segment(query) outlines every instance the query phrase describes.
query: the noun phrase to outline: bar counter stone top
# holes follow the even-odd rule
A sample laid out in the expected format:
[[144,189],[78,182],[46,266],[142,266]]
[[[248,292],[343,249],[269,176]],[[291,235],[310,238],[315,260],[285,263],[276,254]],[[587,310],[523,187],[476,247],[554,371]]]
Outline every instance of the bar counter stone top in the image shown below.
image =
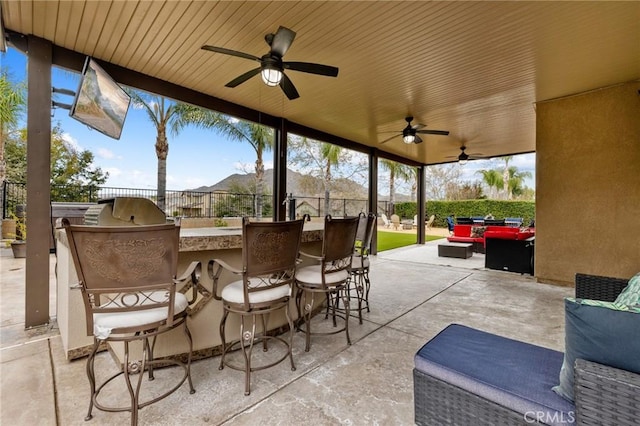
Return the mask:
[[[181,228],[180,233],[180,252],[195,252],[211,250],[236,249],[242,248],[242,227],[203,227],[201,228]],[[307,222],[304,226],[302,238],[303,243],[309,242],[322,241],[323,235],[323,223]]]
[[[57,267],[56,271],[57,283],[57,317],[65,355],[69,359],[75,359],[87,355],[94,340],[86,331],[84,309],[81,293],[77,288],[78,280],[64,229],[57,229]],[[204,269],[212,258],[218,258],[233,265],[240,265],[242,261],[242,227],[199,227],[195,228],[181,227],[179,244],[178,271],[183,271],[193,261],[199,261]],[[193,340],[194,360],[218,354],[221,342],[217,328],[223,313],[222,304],[208,293],[201,293],[198,297],[198,301],[191,306],[189,316],[189,326]],[[304,224],[301,247],[305,252],[317,254],[321,251],[324,224],[311,221]],[[159,357],[181,355],[189,352],[186,344],[178,333],[179,339],[169,335],[158,340],[154,352]],[[273,330],[279,329],[287,322],[284,313],[270,316],[269,328]],[[200,283],[203,289],[211,291],[213,283],[205,271],[200,277]],[[110,348],[116,359],[123,360],[122,347],[112,344]],[[222,274],[221,285],[225,285],[237,278],[232,274]],[[235,316],[229,320],[229,328],[240,327]],[[291,300],[290,312],[296,313],[295,300]]]

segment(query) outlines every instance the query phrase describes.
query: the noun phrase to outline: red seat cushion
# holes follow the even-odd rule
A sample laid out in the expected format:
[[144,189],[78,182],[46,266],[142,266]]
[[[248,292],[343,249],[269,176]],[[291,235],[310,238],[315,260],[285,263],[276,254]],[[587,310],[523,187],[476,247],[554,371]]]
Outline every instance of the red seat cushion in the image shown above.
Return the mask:
[[471,226],[473,225],[454,225],[454,231],[453,236],[458,237],[470,237],[471,231]]

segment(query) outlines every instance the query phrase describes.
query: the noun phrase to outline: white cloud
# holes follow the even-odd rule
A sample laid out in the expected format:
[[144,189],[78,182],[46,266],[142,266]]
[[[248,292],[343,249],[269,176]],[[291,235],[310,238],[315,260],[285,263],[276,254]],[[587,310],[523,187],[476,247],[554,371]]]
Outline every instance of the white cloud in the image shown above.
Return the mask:
[[108,160],[116,159],[117,158],[121,159],[123,157],[116,157],[116,155],[110,150],[106,148],[99,148],[97,151],[96,155],[100,158]]
[[116,167],[108,167],[103,169],[104,171],[109,173],[110,177],[118,177],[122,175],[122,170]]
[[71,134],[64,132],[61,136],[63,140],[73,147],[75,149],[79,151],[83,151],[84,149],[80,146],[78,142]]
[[123,170],[116,167],[104,168],[103,170],[109,172],[109,177],[105,185],[110,187],[129,188],[156,188],[156,176],[140,170],[135,169],[131,170]]
[[535,169],[536,161],[536,156],[535,152],[530,154],[526,154],[517,156],[514,156],[512,164],[520,169],[527,170],[531,171]]

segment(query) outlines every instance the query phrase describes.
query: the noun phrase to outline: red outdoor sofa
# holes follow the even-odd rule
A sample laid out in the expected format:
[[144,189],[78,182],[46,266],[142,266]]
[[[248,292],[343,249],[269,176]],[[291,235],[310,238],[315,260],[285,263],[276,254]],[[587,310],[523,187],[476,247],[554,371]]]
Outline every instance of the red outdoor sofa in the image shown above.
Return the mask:
[[447,238],[449,242],[468,243],[473,244],[472,251],[479,253],[485,253],[485,237],[514,240],[525,240],[531,237],[535,236],[535,228],[524,228],[504,226],[479,226],[475,225],[455,224],[453,234]]

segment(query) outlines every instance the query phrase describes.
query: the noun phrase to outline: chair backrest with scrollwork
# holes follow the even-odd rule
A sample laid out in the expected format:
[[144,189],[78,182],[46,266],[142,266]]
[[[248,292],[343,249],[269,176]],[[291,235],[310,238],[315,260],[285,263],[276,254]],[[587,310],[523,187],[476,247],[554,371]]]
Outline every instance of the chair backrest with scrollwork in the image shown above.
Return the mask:
[[249,293],[264,291],[280,286],[291,286],[295,277],[295,273],[304,223],[304,219],[282,222],[250,222],[246,217],[243,221],[243,277],[245,296],[245,305],[248,305]]
[[349,217],[341,219],[334,219],[329,214],[325,218],[323,240],[323,250],[322,254],[323,260],[323,273],[329,273],[336,272],[350,268],[351,264],[352,256],[354,252],[355,240],[359,221],[359,217]]
[[373,232],[374,234],[377,219],[375,214],[371,213],[367,215],[361,212],[358,218],[358,225],[355,240],[355,250],[358,255],[365,256],[369,254]]
[[176,277],[180,227],[173,224],[135,226],[98,226],[72,225],[66,220],[62,220],[80,284],[85,305],[87,322],[87,334],[91,335],[94,314],[138,311],[159,308],[168,308],[167,320],[160,323],[170,325],[173,315],[176,286],[173,279]]

